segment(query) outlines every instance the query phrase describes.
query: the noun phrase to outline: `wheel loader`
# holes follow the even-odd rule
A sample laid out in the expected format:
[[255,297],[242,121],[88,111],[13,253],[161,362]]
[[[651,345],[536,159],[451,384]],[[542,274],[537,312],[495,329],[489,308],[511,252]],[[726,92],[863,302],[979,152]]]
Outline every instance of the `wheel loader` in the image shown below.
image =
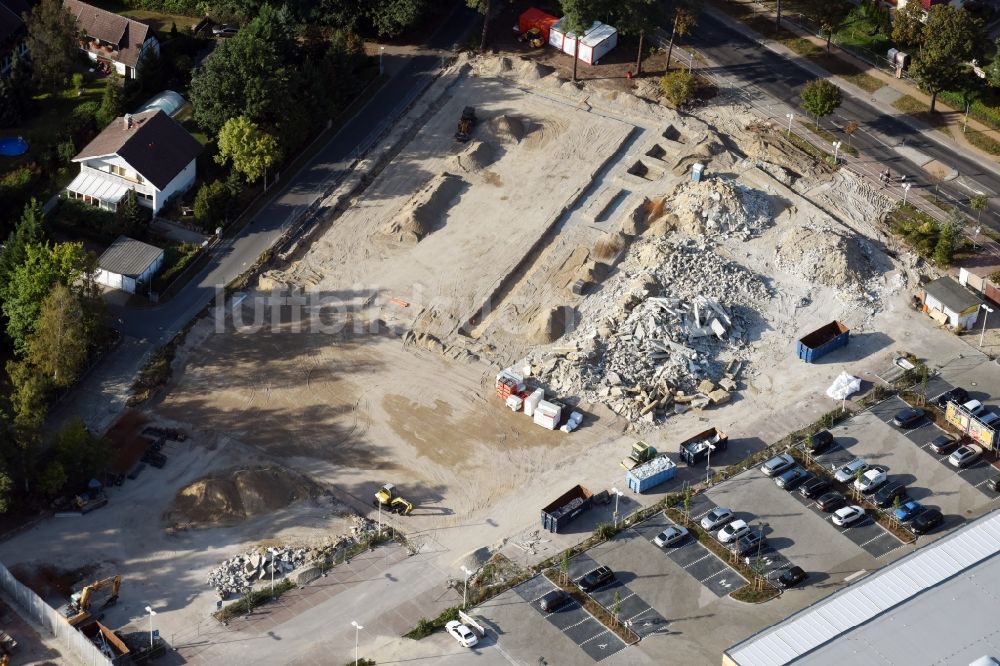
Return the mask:
[[458,124],[458,128],[455,135],[456,140],[463,142],[467,142],[470,136],[477,119],[475,113],[474,107],[470,106],[466,106],[463,111],[462,115]]
[[398,495],[394,485],[390,483],[386,483],[376,492],[373,504],[377,507],[381,506],[383,510],[403,515],[409,515],[413,509],[413,504],[405,499]]
[[542,32],[538,27],[531,27],[525,32],[520,34],[519,39],[520,42],[525,42],[533,48],[541,48],[544,44]]

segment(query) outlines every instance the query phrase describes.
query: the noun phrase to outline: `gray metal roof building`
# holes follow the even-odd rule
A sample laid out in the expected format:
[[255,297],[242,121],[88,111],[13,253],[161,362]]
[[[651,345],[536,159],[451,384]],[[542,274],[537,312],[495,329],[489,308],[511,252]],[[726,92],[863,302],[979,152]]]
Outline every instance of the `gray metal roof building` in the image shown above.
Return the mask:
[[962,312],[970,308],[979,306],[981,300],[970,291],[949,276],[945,276],[927,283],[924,288],[925,292],[942,303],[948,308],[956,312]]
[[913,553],[725,651],[722,663],[743,666],[773,666],[789,664],[865,666],[869,665],[970,664],[985,656],[1000,657],[1000,514],[1000,509]]
[[164,250],[126,236],[119,236],[105,252],[99,257],[99,267],[106,271],[130,277],[139,277],[164,254]]

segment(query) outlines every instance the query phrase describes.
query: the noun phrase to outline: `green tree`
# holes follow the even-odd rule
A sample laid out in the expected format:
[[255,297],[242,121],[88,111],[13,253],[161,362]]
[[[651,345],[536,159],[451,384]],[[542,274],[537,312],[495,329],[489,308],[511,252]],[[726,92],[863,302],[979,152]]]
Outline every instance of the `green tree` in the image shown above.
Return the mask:
[[672,57],[672,52],[676,39],[688,35],[696,24],[697,20],[696,14],[690,9],[682,5],[675,10],[672,25],[671,35],[669,43],[665,68],[669,72],[670,65]]
[[57,460],[52,460],[47,464],[39,475],[37,484],[40,491],[51,497],[59,494],[66,485],[68,478],[66,471],[62,463]]
[[806,4],[806,15],[818,24],[821,35],[825,35],[827,52],[829,51],[833,34],[837,31],[847,17],[852,5],[842,0],[809,0]]
[[842,94],[839,88],[825,79],[816,79],[806,84],[800,94],[802,107],[808,113],[815,118],[817,128],[820,118],[831,114],[840,106],[842,99]]
[[924,33],[923,8],[921,2],[907,2],[905,6],[895,11],[892,23],[891,39],[894,43],[904,47],[918,47],[922,42]]
[[10,507],[10,495],[13,488],[13,480],[6,469],[0,470],[0,513],[4,513],[8,511]]
[[922,89],[931,94],[930,111],[935,112],[937,94],[959,84],[967,74],[969,61],[976,56],[981,32],[980,24],[965,10],[947,5],[935,5],[930,10],[923,32],[922,46],[913,59],[911,71]]
[[276,163],[280,157],[280,151],[277,139],[261,130],[259,126],[248,118],[241,116],[228,120],[219,133],[218,142],[218,153],[215,158],[216,162],[223,165],[232,160],[233,168],[243,174],[249,182],[254,182],[266,173],[266,169]]
[[947,267],[951,265],[953,259],[956,246],[955,227],[951,220],[942,223],[937,242],[934,248],[933,257],[936,264],[941,267]]
[[225,220],[231,200],[229,191],[225,183],[219,179],[205,184],[199,188],[194,201],[194,216],[204,229],[212,230]]
[[[27,257],[27,246],[40,244],[46,239],[43,226],[44,218],[41,203],[33,197],[25,207],[19,221],[0,249],[0,285],[9,281],[10,276],[16,267],[24,263]],[[2,293],[2,286],[0,286],[0,293]]]
[[55,436],[54,447],[56,458],[67,472],[68,480],[72,487],[81,486],[101,472],[112,459],[112,450],[107,440],[90,433],[82,419],[76,416],[65,423]]
[[145,228],[151,220],[151,211],[139,204],[137,195],[134,189],[130,189],[119,204],[116,212],[116,216],[121,230],[126,234],[134,235]]
[[561,0],[561,5],[564,15],[562,19],[562,29],[567,33],[571,33],[577,37],[574,42],[572,81],[577,82],[577,78],[579,47],[580,40],[593,23],[599,11],[599,0]]
[[427,0],[378,0],[368,4],[368,17],[380,36],[394,37],[415,24],[427,7]]
[[616,590],[615,592],[610,610],[614,621],[617,624],[619,621],[619,617],[621,609],[622,601],[620,591]]
[[635,70],[637,76],[642,73],[644,42],[645,34],[652,34],[665,19],[662,8],[662,3],[657,0],[627,0],[622,2],[614,3],[609,9],[611,22],[621,34],[626,36],[639,35]]
[[106,80],[101,103],[96,115],[96,120],[99,126],[103,128],[110,124],[122,114],[123,110],[122,94],[121,87],[115,76],[109,76]]
[[485,53],[488,37],[489,26],[492,18],[493,0],[466,0],[468,6],[483,15],[483,25],[479,50],[481,53]]
[[66,387],[76,380],[86,361],[91,341],[86,334],[84,310],[79,297],[66,286],[57,282],[43,302],[36,331],[29,339],[26,359],[43,373],[54,387],[61,388]]
[[25,361],[9,361],[6,367],[11,386],[10,403],[13,416],[13,431],[20,467],[20,479],[26,492],[30,492],[30,474],[41,438],[41,433],[46,415],[49,386],[44,376],[35,368]]
[[28,32],[27,43],[32,61],[32,75],[36,83],[42,87],[55,88],[62,84],[71,70],[79,49],[78,40],[78,30],[76,20],[64,6],[61,0],[43,0],[25,16],[25,24]]
[[0,127],[15,127],[25,121],[29,116],[33,103],[33,93],[30,68],[25,59],[18,57],[13,57],[11,68],[7,75],[0,78]]
[[993,59],[985,69],[987,77],[987,81],[989,85],[995,88],[1000,88],[1000,39],[996,39],[994,43],[996,54]]
[[977,194],[970,199],[969,204],[970,208],[977,213],[977,226],[980,222],[982,211],[988,207],[988,198],[982,194]]
[[660,85],[661,91],[667,101],[676,109],[680,109],[692,99],[696,90],[696,86],[694,77],[690,72],[679,70],[673,72],[669,72],[661,78]]

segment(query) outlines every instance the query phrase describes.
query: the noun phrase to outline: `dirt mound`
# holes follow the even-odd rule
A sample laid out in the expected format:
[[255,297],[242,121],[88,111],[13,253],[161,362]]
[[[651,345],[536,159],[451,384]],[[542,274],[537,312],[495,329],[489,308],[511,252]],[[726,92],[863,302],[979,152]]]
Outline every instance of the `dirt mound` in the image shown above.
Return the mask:
[[531,340],[537,344],[546,344],[556,340],[574,328],[575,309],[568,306],[555,306],[537,316],[535,330]]
[[472,143],[464,150],[455,157],[455,163],[458,168],[468,173],[478,173],[491,165],[497,160],[496,149],[491,143],[478,141]]
[[520,142],[524,137],[526,133],[523,121],[519,118],[504,114],[494,118],[489,121],[489,125],[492,132],[499,140],[506,142]]
[[319,488],[307,478],[282,468],[253,468],[228,471],[200,479],[179,491],[165,518],[171,523],[194,527],[232,523],[277,511],[297,501],[319,496]]
[[766,194],[735,182],[713,177],[700,182],[686,181],[679,184],[669,200],[674,214],[678,217],[679,228],[691,234],[725,234],[738,233],[750,238],[772,223],[770,205]]
[[842,289],[862,285],[875,272],[867,251],[857,237],[830,225],[819,225],[815,227],[802,226],[790,229],[783,234],[777,247],[777,263],[783,269],[807,280]]
[[466,182],[459,176],[447,173],[443,173],[434,177],[405,204],[400,211],[383,227],[382,235],[397,242],[405,244],[415,244],[432,232],[444,226],[448,212],[457,198],[466,187]]

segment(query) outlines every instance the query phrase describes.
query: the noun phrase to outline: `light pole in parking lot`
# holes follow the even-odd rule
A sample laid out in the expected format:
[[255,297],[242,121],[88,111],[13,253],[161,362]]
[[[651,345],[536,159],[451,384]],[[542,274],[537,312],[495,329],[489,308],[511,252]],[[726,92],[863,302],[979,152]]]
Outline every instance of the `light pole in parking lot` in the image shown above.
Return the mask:
[[470,569],[463,565],[462,564],[461,569],[465,575],[465,581],[463,589],[463,611],[466,607],[467,603],[467,596],[468,582],[473,573]]
[[790,134],[792,126],[792,122],[795,115],[794,113],[788,113],[784,115],[788,118],[788,129],[786,134],[786,138],[790,138]]
[[988,315],[993,312],[993,309],[989,307],[982,303],[980,306],[981,309],[985,310],[983,325],[980,342],[979,344],[980,348],[983,346],[986,326]]
[[359,639],[359,631],[364,628],[360,624],[353,620],[350,624],[354,627],[356,631],[355,656],[355,665],[357,665],[359,661],[358,649]]
[[707,453],[706,476],[706,485],[707,487],[710,481],[710,475],[711,469],[710,464],[711,454],[715,447],[711,443],[708,447]]
[[611,492],[615,494],[615,507],[613,517],[614,526],[617,527],[619,515],[618,502],[623,493],[615,487],[611,488]]

